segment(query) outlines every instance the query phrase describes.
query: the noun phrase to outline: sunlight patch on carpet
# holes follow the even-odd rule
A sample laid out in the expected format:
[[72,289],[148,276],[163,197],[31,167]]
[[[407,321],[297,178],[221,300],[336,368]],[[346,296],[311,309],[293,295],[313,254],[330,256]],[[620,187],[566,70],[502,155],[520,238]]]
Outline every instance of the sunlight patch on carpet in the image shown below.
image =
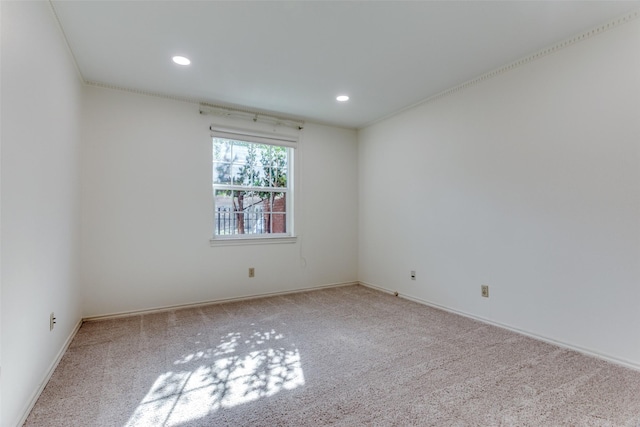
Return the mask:
[[283,390],[290,390],[304,385],[305,382],[298,349],[293,346],[257,349],[272,341],[282,339],[281,335],[270,333],[255,333],[247,339],[243,339],[241,335],[233,333],[225,337],[215,349],[209,349],[185,355],[174,363],[176,370],[164,373],[158,377],[125,426],[176,426],[183,423],[203,418],[209,414],[224,408],[229,408],[271,396]]

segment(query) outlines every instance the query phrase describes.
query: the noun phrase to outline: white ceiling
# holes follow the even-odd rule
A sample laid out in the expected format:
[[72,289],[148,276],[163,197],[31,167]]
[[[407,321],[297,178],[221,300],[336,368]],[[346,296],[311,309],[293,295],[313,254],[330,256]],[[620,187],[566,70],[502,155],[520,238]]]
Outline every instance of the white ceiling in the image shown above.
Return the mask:
[[[53,5],[83,78],[87,81],[218,104],[247,107],[347,127],[360,127],[473,78],[639,8],[640,1],[499,1],[437,2],[267,1],[93,1],[52,1]],[[174,66],[170,58],[177,53],[193,60],[189,67]],[[337,103],[335,96],[347,93],[352,99],[346,103]]]

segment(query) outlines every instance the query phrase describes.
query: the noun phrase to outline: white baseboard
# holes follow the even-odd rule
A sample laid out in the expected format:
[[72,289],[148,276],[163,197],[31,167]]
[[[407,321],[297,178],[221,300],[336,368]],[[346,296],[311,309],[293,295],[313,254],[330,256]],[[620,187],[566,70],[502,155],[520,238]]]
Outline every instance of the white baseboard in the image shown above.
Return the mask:
[[353,282],[343,282],[323,285],[286,291],[282,291],[235,297],[203,301],[183,304],[164,306],[147,309],[127,311],[101,315],[89,316],[82,319],[84,322],[96,321],[133,316],[143,314],[148,314],[161,312],[185,308],[192,308],[202,306],[232,302],[242,301],[269,297],[285,295],[318,290],[346,286],[357,285],[360,283],[355,281]]
[[22,413],[23,414],[16,426],[22,426],[25,422],[27,418],[45,387],[53,374],[59,363],[76,335],[82,324],[82,320],[79,320],[75,326],[47,370],[40,384],[32,395]]
[[[621,358],[610,355],[557,340],[528,331],[517,328],[462,311],[454,309],[420,298],[405,294],[399,294],[396,296],[418,303],[472,319],[508,330],[523,335],[563,348],[575,351],[589,356],[594,357],[635,370],[640,371],[640,364]],[[376,285],[361,281],[359,284],[366,287],[390,294],[395,295],[395,291]]]

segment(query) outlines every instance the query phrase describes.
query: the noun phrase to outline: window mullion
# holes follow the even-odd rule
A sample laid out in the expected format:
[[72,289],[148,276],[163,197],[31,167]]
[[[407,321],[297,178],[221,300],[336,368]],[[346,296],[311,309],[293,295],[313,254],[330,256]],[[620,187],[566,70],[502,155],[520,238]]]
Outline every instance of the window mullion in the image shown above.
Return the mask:
[[255,187],[234,185],[218,184],[213,184],[213,189],[216,190],[242,191],[249,192],[251,191],[256,192],[265,192],[282,193],[286,193],[290,190],[285,187]]

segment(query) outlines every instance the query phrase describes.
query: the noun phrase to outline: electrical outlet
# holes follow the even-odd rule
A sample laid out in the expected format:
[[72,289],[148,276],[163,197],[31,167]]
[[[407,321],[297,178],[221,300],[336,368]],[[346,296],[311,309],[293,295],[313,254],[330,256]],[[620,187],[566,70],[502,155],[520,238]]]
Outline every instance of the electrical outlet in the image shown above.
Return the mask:
[[250,269],[249,267],[249,271],[248,274],[250,278],[253,278],[255,275],[255,268],[251,267]]
[[56,323],[56,318],[53,311],[52,313],[51,311],[50,318],[50,331],[52,331],[53,330]]
[[415,271],[411,271],[410,274],[411,280],[416,280],[416,273]]
[[481,296],[484,297],[488,298],[489,296],[489,286],[487,285],[481,285]]

